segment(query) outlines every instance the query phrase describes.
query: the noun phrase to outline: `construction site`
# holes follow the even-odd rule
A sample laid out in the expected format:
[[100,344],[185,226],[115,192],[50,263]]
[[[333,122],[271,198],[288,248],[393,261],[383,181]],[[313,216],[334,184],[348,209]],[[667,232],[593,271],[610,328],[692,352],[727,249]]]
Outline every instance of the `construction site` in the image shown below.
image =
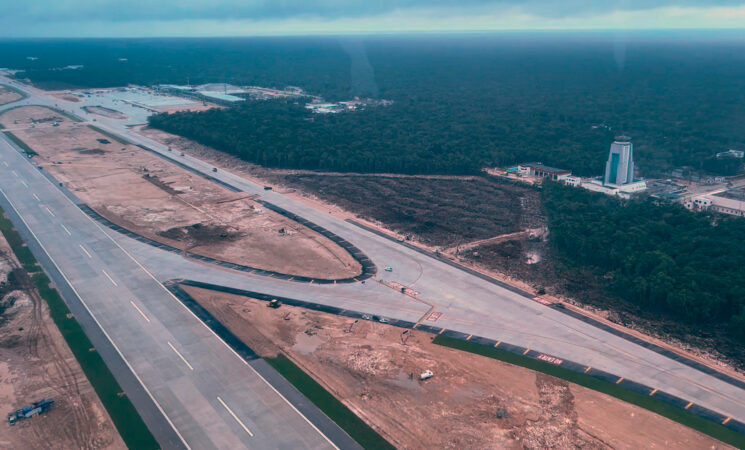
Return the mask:
[[14,102],[22,98],[20,94],[15,91],[8,88],[0,84],[0,105],[3,105]]
[[283,354],[300,367],[397,448],[628,448],[729,448],[716,440],[636,406],[568,382],[499,361],[433,344],[433,335],[415,330],[406,330],[382,323],[348,318],[286,305],[270,309],[267,302],[183,285],[185,290],[216,318],[262,357],[272,357]]
[[264,207],[247,194],[231,191],[133,145],[118,141],[100,130],[80,123],[49,109],[38,107],[24,107],[11,110],[0,116],[0,124],[37,154],[35,162],[100,215],[117,225],[158,242],[180,249],[185,255],[194,254],[242,265],[291,275],[328,279],[353,278],[361,273],[361,267],[347,251],[327,238]]
[[2,417],[8,419],[0,436],[0,448],[15,449],[48,449],[52,441],[54,448],[119,449],[126,448],[105,409],[49,314],[49,308],[33,285],[29,276],[12,253],[5,238],[0,233],[0,403],[3,407]]

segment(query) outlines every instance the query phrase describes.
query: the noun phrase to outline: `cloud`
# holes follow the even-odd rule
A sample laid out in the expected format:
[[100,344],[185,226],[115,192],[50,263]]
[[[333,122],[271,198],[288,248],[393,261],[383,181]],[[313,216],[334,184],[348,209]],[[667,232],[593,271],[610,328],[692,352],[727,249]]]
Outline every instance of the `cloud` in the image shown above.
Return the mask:
[[323,34],[366,32],[499,30],[523,29],[693,28],[742,28],[745,11],[745,0],[563,0],[459,0],[456,5],[452,0],[100,0],[43,0],[21,1],[0,0],[4,3],[0,17],[0,37],[29,36],[95,37],[126,36],[223,36],[269,34]]
[[301,18],[322,18],[331,19],[364,17],[382,15],[402,10],[433,9],[445,9],[453,11],[485,11],[512,10],[536,16],[549,18],[605,14],[616,11],[635,11],[669,7],[717,7],[743,5],[743,0],[567,0],[560,1],[550,0],[459,0],[455,6],[453,0],[53,0],[9,1],[2,7],[5,19],[32,19],[40,21],[74,21],[88,20],[118,22],[126,21],[230,20],[271,20]]

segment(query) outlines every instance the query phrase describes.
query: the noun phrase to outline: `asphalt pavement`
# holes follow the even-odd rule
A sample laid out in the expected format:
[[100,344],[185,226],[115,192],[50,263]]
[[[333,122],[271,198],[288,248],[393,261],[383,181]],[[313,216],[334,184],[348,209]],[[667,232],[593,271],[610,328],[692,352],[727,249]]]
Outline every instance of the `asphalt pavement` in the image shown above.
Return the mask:
[[[76,207],[51,182],[38,193],[39,179],[45,179],[32,164],[6,145],[0,145],[0,155],[18,175],[4,169],[0,174],[0,186],[61,269],[98,316],[103,330],[119,337],[123,354],[156,398],[178,431],[192,426],[217,439],[224,436],[247,446],[258,442],[257,437],[247,437],[216,397],[227,398],[226,388],[234,399],[230,406],[260,431],[274,423],[282,423],[295,432],[266,433],[277,438],[272,448],[288,442],[310,446],[330,445],[283,402],[265,396],[259,403],[249,393],[258,383],[236,384],[235,379],[253,378],[234,355],[232,363],[218,338],[211,336],[174,298],[162,293],[162,283],[178,278],[291,298],[444,328],[452,331],[515,344],[534,351],[584,364],[670,393],[737,420],[745,421],[745,390],[601,328],[538,303],[520,294],[388,239],[247,180],[220,168],[213,173],[213,165],[187,155],[183,156],[158,143],[137,134],[114,120],[98,118],[96,125],[204,175],[248,193],[310,221],[353,244],[379,268],[390,265],[392,272],[380,271],[365,283],[311,284],[231,270],[206,262],[201,262],[156,248],[96,224]],[[185,358],[206,373],[202,376],[193,375],[166,342],[175,342]],[[53,105],[55,101],[32,90],[26,103]],[[228,363],[231,376],[208,372],[207,365]],[[388,286],[396,282],[418,292],[414,298]],[[153,324],[147,323],[127,301],[134,300],[147,316],[154,316]],[[158,354],[166,368],[162,370],[152,367],[150,353]],[[94,252],[92,262],[74,244],[89,245]],[[126,327],[106,315],[128,317]],[[59,105],[86,119],[73,104]],[[183,389],[171,387],[172,376],[184,384]],[[275,421],[277,416],[288,417],[295,422]],[[209,444],[190,434],[192,442]],[[204,413],[218,414],[217,422]],[[68,235],[61,225],[66,225],[73,235]],[[23,188],[22,181],[35,189]],[[105,269],[112,280],[100,272]],[[264,413],[272,419],[261,420]],[[221,354],[203,355],[205,351]],[[434,311],[442,315],[429,316]]]

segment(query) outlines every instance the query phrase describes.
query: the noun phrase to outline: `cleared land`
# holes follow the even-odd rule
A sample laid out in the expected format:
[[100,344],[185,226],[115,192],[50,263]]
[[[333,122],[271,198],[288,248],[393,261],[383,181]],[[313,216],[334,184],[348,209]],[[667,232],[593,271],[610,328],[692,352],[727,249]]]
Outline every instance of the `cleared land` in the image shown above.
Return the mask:
[[3,86],[0,86],[0,105],[3,105],[17,101],[21,99],[23,96],[13,90],[7,88]]
[[3,407],[1,419],[5,420],[6,414],[43,398],[55,398],[55,405],[47,414],[20,422],[13,427],[2,424],[4,430],[0,435],[0,448],[12,448],[47,449],[52,441],[56,448],[75,448],[122,449],[126,448],[106,411],[82,370],[50,316],[48,307],[32,284],[29,276],[12,253],[4,237],[0,233],[0,403]]
[[82,108],[87,112],[99,115],[105,117],[116,119],[126,119],[127,117],[126,115],[118,111],[108,108],[100,106],[87,106]]
[[[577,448],[729,448],[718,441],[643,409],[588,389],[546,375],[491,359],[433,344],[431,334],[413,331],[407,336],[398,328],[374,322],[362,321],[286,306],[276,309],[268,308],[266,302],[195,288],[185,289],[234,333],[262,356],[269,357],[284,353],[357,414],[399,448]],[[432,370],[436,376],[424,382],[417,380],[423,370]]]
[[85,125],[73,122],[48,109],[37,107],[25,107],[12,110],[0,116],[0,122],[40,155],[35,160],[101,215],[123,227],[155,240],[180,248],[185,252],[203,255],[230,262],[295,275],[324,278],[344,278],[359,275],[361,268],[348,252],[328,239],[299,224],[268,210],[243,193],[235,193],[134,146],[116,141]]

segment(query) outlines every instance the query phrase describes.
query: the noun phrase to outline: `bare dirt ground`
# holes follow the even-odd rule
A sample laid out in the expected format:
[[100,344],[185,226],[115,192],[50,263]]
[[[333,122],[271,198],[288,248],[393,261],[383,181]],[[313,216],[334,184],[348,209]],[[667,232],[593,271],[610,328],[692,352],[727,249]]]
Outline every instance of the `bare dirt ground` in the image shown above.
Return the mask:
[[67,91],[54,91],[52,92],[48,92],[48,94],[50,94],[59,99],[66,101],[75,103],[79,103],[80,102],[80,98]]
[[127,116],[119,111],[104,107],[98,106],[87,106],[82,108],[87,112],[110,118],[122,120],[127,118]]
[[21,99],[22,97],[21,95],[14,91],[6,88],[0,85],[0,105],[3,105],[14,102]]
[[41,107],[26,107],[10,111],[0,116],[0,122],[39,154],[36,161],[100,214],[119,225],[152,239],[178,247],[185,251],[235,263],[295,275],[325,278],[344,278],[359,275],[361,268],[348,252],[320,234],[268,210],[243,193],[235,193],[134,146],[116,142],[82,124],[73,122]]
[[[32,286],[31,281],[12,254],[4,238],[0,234],[0,400],[3,430],[0,434],[0,448],[19,449],[75,448],[82,449],[122,449],[126,448],[106,411],[49,315],[47,305]],[[11,427],[5,422],[6,414],[43,398],[54,398],[55,404],[47,414],[22,421]]]
[[[432,335],[414,330],[406,338],[401,329],[379,323],[355,320],[283,305],[278,309],[268,308],[266,302],[194,288],[185,288],[195,299],[260,355],[270,357],[282,351],[398,448],[445,448],[462,449],[523,448],[527,449],[564,448],[729,448],[718,441],[648,411],[596,392],[555,378],[488,358],[432,344]],[[426,381],[418,381],[418,375],[425,370],[432,370],[436,376]]]

